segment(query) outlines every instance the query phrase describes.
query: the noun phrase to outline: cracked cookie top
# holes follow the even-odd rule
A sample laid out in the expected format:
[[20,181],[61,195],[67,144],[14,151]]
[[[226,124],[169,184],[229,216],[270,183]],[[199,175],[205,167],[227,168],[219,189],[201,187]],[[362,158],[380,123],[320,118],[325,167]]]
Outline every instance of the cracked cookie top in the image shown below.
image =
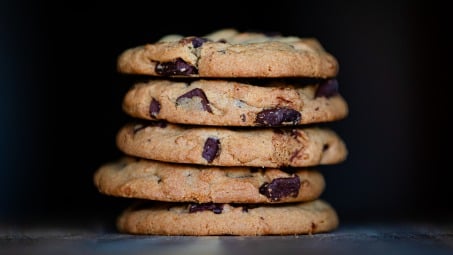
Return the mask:
[[339,67],[338,62],[334,56],[327,52],[316,38],[303,38],[292,36],[283,36],[279,34],[269,34],[257,32],[240,32],[231,28],[227,28],[202,36],[168,35],[155,42],[128,49],[121,53],[118,59],[117,66],[119,72],[124,73],[168,77],[218,77],[222,78],[243,77],[298,77],[329,78],[337,76]]

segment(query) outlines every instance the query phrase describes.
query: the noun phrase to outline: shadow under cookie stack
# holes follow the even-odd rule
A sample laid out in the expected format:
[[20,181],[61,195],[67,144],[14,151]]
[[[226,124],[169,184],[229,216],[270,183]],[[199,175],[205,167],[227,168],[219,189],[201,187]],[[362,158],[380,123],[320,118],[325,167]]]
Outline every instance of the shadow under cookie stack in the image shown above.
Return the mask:
[[116,142],[124,157],[101,166],[94,174],[94,183],[102,194],[130,198],[132,205],[119,215],[116,224],[119,231],[123,233],[157,235],[279,235],[312,234],[331,231],[338,227],[339,219],[335,209],[320,197],[325,187],[324,176],[315,166],[339,164],[345,160],[348,152],[343,140],[324,124],[345,118],[348,113],[348,105],[338,91],[338,61],[313,38],[288,37],[254,32],[240,32],[234,29],[222,29],[202,37],[174,35],[165,36],[157,42],[125,50],[118,58],[118,69],[120,73],[145,76],[148,80],[134,83],[124,97],[123,110],[132,120],[119,129]]

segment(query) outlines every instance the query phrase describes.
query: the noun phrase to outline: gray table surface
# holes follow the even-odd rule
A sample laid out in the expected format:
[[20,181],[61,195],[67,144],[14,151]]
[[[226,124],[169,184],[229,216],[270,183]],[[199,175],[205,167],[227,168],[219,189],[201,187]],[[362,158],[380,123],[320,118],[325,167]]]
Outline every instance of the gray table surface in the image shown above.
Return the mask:
[[110,227],[106,227],[101,224],[60,224],[62,223],[26,225],[0,224],[0,254],[182,254],[236,254],[257,254],[261,255],[272,254],[424,254],[453,254],[453,222],[448,224],[419,222],[367,222],[365,223],[344,223],[335,231],[328,233],[309,235],[279,236],[207,236],[203,237],[185,236],[149,236],[120,234]]

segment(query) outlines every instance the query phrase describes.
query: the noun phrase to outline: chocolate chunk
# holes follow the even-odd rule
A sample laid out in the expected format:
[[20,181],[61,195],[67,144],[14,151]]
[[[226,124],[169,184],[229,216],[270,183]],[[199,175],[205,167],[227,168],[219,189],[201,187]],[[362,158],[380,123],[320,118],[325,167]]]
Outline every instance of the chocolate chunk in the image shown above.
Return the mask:
[[161,106],[159,102],[153,98],[152,99],[149,109],[149,113],[151,117],[156,118],[157,118],[158,113],[160,112],[160,108]]
[[211,203],[192,204],[189,205],[189,213],[192,213],[202,211],[206,211],[206,210],[214,212],[215,214],[219,214],[222,213],[223,209],[223,205],[221,204],[215,203],[209,202]]
[[198,72],[197,68],[187,63],[186,63],[183,59],[179,58],[171,62],[166,62],[158,63],[155,68],[155,72],[160,75],[168,76],[171,75],[185,75],[198,74]]
[[271,183],[264,183],[259,189],[259,193],[264,195],[269,198],[273,201],[278,201],[282,198],[290,196],[293,197],[297,197],[299,192],[300,186],[300,178],[296,175],[294,177],[282,178],[278,178],[274,179]]
[[201,99],[202,109],[208,112],[212,113],[212,110],[209,104],[209,102],[203,90],[199,88],[196,88],[180,96],[176,99],[176,103],[177,105],[182,103],[183,99],[187,99],[186,98],[190,99],[194,97],[198,97]]
[[339,86],[338,81],[335,79],[330,79],[321,83],[318,87],[315,94],[315,98],[320,97],[324,97],[328,98],[337,94],[338,94],[338,90]]
[[208,161],[208,163],[211,163],[214,159],[214,158],[218,156],[220,151],[220,140],[217,138],[215,138],[209,137],[206,141],[203,148],[202,157]]
[[192,44],[194,48],[197,48],[202,46],[205,42],[210,41],[206,38],[194,37],[192,40]]
[[301,118],[301,114],[297,111],[289,108],[274,108],[270,109],[264,110],[258,113],[256,117],[255,122],[256,123],[263,126],[275,126],[286,125],[290,124],[295,125],[299,123]]

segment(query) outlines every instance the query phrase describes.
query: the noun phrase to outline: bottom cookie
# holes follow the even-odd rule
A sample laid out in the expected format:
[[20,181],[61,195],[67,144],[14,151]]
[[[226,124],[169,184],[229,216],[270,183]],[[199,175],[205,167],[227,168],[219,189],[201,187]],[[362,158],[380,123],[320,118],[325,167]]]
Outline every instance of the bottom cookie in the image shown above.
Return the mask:
[[207,203],[203,204],[189,203],[178,203],[151,201],[142,201],[126,209],[117,219],[117,227],[120,232],[134,234],[159,235],[190,235],[194,236],[225,235],[257,236],[262,235],[278,235],[311,234],[331,231],[338,227],[339,222],[337,214],[333,207],[325,201],[318,199],[310,202],[265,205],[239,204],[223,204]]

